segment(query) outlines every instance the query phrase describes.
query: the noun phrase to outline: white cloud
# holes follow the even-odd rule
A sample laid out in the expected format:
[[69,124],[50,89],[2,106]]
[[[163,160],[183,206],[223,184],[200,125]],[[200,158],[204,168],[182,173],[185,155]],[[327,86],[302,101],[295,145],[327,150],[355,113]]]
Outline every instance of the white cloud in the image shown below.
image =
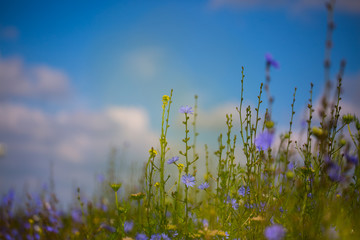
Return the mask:
[[39,151],[39,153],[47,153],[48,157],[55,156],[63,161],[74,162],[86,162],[89,153],[102,153],[106,152],[110,146],[121,144],[126,141],[141,146],[147,145],[149,146],[154,135],[149,128],[149,118],[147,113],[143,110],[138,108],[124,107],[112,107],[103,111],[95,112],[88,111],[72,112],[65,112],[58,114],[49,114],[37,109],[33,109],[17,104],[6,104],[0,104],[0,134],[10,134],[14,140],[6,145],[16,144],[16,151],[25,151],[31,153],[30,151]]
[[67,192],[58,192],[61,199],[64,195],[68,201],[71,187],[74,182],[79,186],[87,186],[89,191],[94,182],[94,174],[105,170],[108,157],[111,147],[120,148],[126,141],[127,145],[127,163],[118,171],[122,177],[129,174],[128,170],[131,164],[140,165],[148,159],[148,149],[152,146],[157,146],[157,136],[149,127],[149,117],[147,112],[140,108],[115,106],[101,111],[64,111],[60,113],[50,114],[41,110],[30,108],[20,104],[6,103],[0,103],[0,138],[1,146],[6,146],[5,156],[1,158],[1,176],[0,191],[7,191],[8,187],[15,186],[19,189],[31,179],[39,186],[49,178],[49,162],[54,160],[55,166],[56,185],[61,189],[67,190]]
[[71,90],[68,77],[62,71],[43,65],[39,65],[31,66],[25,65],[22,59],[18,57],[4,58],[0,56],[0,85],[2,86],[0,89],[0,97],[15,97],[30,98],[53,99],[62,98],[68,96]]

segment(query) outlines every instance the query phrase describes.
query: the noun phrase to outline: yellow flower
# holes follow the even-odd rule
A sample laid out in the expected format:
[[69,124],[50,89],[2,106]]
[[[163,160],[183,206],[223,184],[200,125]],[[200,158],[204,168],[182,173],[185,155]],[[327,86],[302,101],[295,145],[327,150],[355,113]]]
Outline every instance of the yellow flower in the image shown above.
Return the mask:
[[155,157],[157,155],[157,151],[152,147],[149,151],[150,157]]
[[160,185],[159,181],[158,183],[157,181],[154,185],[155,187],[159,187]]
[[183,170],[184,166],[184,164],[178,164],[178,168],[181,172]]
[[166,106],[168,103],[170,99],[171,98],[167,95],[165,95],[162,97],[163,105],[164,106]]

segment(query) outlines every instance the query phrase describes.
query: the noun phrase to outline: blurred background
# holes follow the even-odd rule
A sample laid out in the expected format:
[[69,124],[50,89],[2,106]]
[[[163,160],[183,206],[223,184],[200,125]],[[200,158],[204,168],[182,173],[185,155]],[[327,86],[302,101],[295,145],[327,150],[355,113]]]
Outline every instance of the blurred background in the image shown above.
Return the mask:
[[[177,110],[183,105],[194,106],[194,94],[199,95],[198,140],[198,152],[203,154],[205,142],[209,145],[211,154],[216,150],[218,133],[225,131],[226,113],[233,113],[235,126],[234,133],[238,133],[239,118],[234,107],[239,106],[241,86],[241,66],[245,67],[244,96],[246,105],[255,106],[261,82],[265,82],[265,54],[269,52],[280,65],[279,69],[271,69],[270,92],[274,96],[273,113],[277,135],[288,129],[294,88],[298,87],[295,108],[295,129],[300,129],[309,96],[310,82],[314,83],[314,103],[318,101],[324,85],[324,59],[327,19],[325,0],[255,0],[147,1],[131,0],[111,1],[8,1],[0,0],[0,196],[14,187],[19,195],[49,187],[52,178],[55,183],[55,190],[61,201],[68,202],[76,195],[75,188],[79,186],[90,195],[96,182],[106,173],[109,160],[116,149],[117,175],[119,181],[125,181],[141,172],[140,166],[147,161],[149,147],[158,148],[161,125],[162,96],[174,88],[169,134],[170,147],[169,158],[177,155],[183,136],[182,116]],[[335,5],[331,76],[333,80],[339,70],[340,60],[345,59],[347,63],[343,83],[343,113],[360,113],[360,0],[338,0]],[[262,113],[267,106],[265,93]]]

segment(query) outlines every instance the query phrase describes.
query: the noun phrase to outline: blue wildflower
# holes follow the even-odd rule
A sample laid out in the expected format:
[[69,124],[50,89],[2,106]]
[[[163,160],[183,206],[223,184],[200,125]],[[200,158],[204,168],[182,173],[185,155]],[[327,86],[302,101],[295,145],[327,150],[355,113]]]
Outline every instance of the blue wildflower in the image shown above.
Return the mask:
[[239,205],[236,199],[231,199],[232,208],[235,210],[237,210],[239,207]]
[[188,187],[193,187],[195,184],[195,177],[190,174],[186,174],[188,175],[183,175],[182,178],[182,182]]
[[285,230],[283,226],[281,225],[276,224],[271,226],[266,227],[265,231],[264,232],[265,237],[269,240],[281,240],[285,235]]
[[250,190],[249,185],[246,189],[245,186],[241,186],[238,191],[238,194],[241,196],[245,196],[245,194],[249,194],[248,195],[250,194]]
[[153,234],[150,239],[151,240],[163,240],[161,239],[166,240],[171,240],[166,234],[162,233],[163,234]]
[[128,233],[133,229],[134,223],[133,221],[125,221],[124,224],[124,229],[125,233]]
[[209,223],[207,219],[203,219],[203,221],[202,222],[205,229],[209,227]]
[[332,161],[330,159],[327,155],[325,158],[326,170],[327,173],[329,178],[333,181],[338,182],[342,179],[341,173],[341,169],[339,165]]
[[78,210],[73,210],[71,215],[72,215],[73,222],[74,221],[80,223],[82,222],[82,214],[81,210],[76,209]]
[[184,106],[181,106],[181,108],[179,110],[180,113],[189,114],[193,114],[193,111],[191,106],[190,108],[187,104],[184,108]]
[[116,231],[116,229],[115,228],[104,223],[103,222],[100,226],[100,228],[105,229],[110,232],[115,233]]
[[177,156],[175,156],[171,158],[167,161],[167,164],[171,164],[174,163],[179,160],[179,157]]
[[241,196],[245,196],[245,187],[243,186],[241,186],[238,191],[238,194]]
[[209,188],[210,185],[206,182],[203,183],[199,185],[201,186],[197,187],[202,190],[204,190],[208,188]]
[[279,63],[275,60],[273,58],[271,54],[270,53],[266,53],[265,57],[266,61],[266,64],[268,67],[272,66],[277,69],[279,68]]
[[145,234],[141,233],[140,233],[136,235],[135,240],[148,240],[148,238]]
[[14,200],[15,197],[15,193],[14,189],[10,189],[7,194],[7,195],[4,196],[2,200],[2,202],[4,206],[9,205],[11,205]]
[[271,147],[273,140],[274,134],[271,133],[267,131],[262,132],[259,136],[255,138],[255,145],[258,149],[259,150],[266,150]]
[[355,156],[351,156],[347,154],[345,154],[345,157],[347,161],[349,164],[358,165],[359,161],[357,157]]
[[290,162],[287,167],[289,171],[290,170],[293,170],[295,166],[294,162]]

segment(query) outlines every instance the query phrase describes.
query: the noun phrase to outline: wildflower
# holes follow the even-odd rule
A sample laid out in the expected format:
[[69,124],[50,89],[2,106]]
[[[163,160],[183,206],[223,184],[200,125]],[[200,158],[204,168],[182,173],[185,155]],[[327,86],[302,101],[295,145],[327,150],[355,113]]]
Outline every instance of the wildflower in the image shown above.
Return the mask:
[[267,131],[266,131],[262,133],[257,137],[255,139],[255,145],[258,149],[259,150],[267,150],[272,144],[274,135],[271,133]]
[[50,226],[45,226],[45,230],[48,232],[58,233],[58,229],[56,228],[54,228]]
[[180,113],[189,114],[193,114],[193,111],[191,106],[190,108],[187,104],[184,108],[184,106],[181,106],[181,108],[179,110]]
[[171,158],[167,161],[167,164],[171,164],[174,163],[179,160],[179,157],[177,156],[175,156]]
[[148,240],[148,238],[145,234],[141,233],[140,233],[136,235],[135,240]]
[[131,199],[138,200],[140,200],[144,198],[145,197],[145,193],[139,192],[140,193],[132,194],[130,195]]
[[233,209],[236,210],[239,208],[239,204],[238,204],[236,199],[231,199],[231,204]]
[[312,129],[312,133],[317,137],[319,138],[323,136],[324,134],[324,132],[322,128],[317,127],[313,127]]
[[100,228],[104,229],[110,232],[115,233],[116,231],[116,229],[115,228],[104,223],[103,222],[100,226]]
[[202,190],[204,190],[208,188],[209,188],[210,185],[206,182],[203,183],[199,185],[201,186],[197,187]]
[[178,164],[178,167],[181,172],[184,167],[184,164]]
[[355,116],[351,114],[345,114],[347,115],[343,115],[342,120],[343,123],[345,124],[349,124],[355,120]]
[[76,222],[81,223],[82,221],[82,214],[81,210],[75,209],[77,210],[73,210],[71,215],[74,222]]
[[10,189],[7,194],[7,195],[4,196],[2,200],[2,203],[5,207],[5,205],[7,206],[8,205],[12,205],[13,202],[15,197],[15,191],[12,189]]
[[186,174],[188,175],[183,175],[182,178],[182,182],[188,187],[193,187],[195,184],[195,177],[190,174]]
[[150,239],[151,240],[163,240],[161,239],[166,240],[170,240],[170,239],[167,234],[161,233],[163,234],[153,234]]
[[285,235],[285,230],[283,226],[275,224],[275,225],[270,226],[266,227],[266,228],[264,232],[265,237],[269,240],[281,240]]
[[158,183],[157,181],[154,185],[155,187],[159,187],[160,185],[159,181]]
[[202,223],[203,223],[204,228],[207,229],[209,227],[209,223],[207,219],[203,219]]
[[265,127],[268,129],[272,129],[274,126],[274,122],[272,121],[266,121],[265,123]]
[[266,53],[265,57],[266,61],[266,64],[268,67],[272,66],[277,69],[279,68],[279,63],[275,60],[273,58],[271,54],[270,53]]
[[245,194],[249,194],[248,195],[250,194],[250,190],[249,185],[246,190],[245,186],[243,186],[239,188],[238,193],[240,196],[245,196]]
[[355,156],[351,156],[347,154],[345,154],[345,157],[347,161],[349,164],[358,165],[359,161],[357,157]]
[[287,167],[289,171],[290,170],[293,170],[295,166],[294,162],[290,162]]
[[168,103],[170,99],[171,98],[167,95],[165,95],[162,97],[163,105],[164,106],[166,106]]
[[341,173],[341,169],[339,165],[330,160],[331,159],[327,156],[325,157],[326,171],[327,173],[329,178],[333,181],[338,182],[342,179]]
[[245,187],[243,186],[239,188],[238,193],[240,196],[245,196]]
[[121,183],[114,183],[110,184],[110,185],[114,192],[117,192],[121,186]]
[[152,147],[149,151],[150,157],[155,157],[157,155],[157,151]]
[[124,224],[124,229],[125,233],[128,233],[133,229],[134,223],[133,221],[125,221]]

